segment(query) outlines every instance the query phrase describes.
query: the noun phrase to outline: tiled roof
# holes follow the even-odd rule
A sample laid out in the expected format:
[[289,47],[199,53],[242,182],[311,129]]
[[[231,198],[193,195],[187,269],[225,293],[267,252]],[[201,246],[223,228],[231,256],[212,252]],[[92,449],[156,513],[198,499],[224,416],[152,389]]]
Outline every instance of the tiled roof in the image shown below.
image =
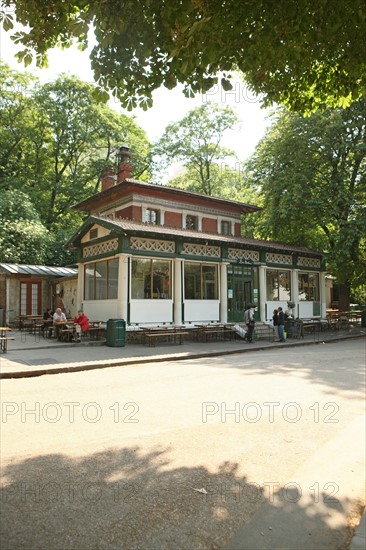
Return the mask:
[[225,242],[232,245],[244,245],[269,249],[317,255],[322,256],[322,252],[304,247],[294,245],[286,243],[262,240],[208,233],[186,229],[182,229],[139,222],[121,218],[112,219],[97,215],[93,215],[90,219],[99,220],[109,225],[123,230],[127,232],[140,232],[149,233],[166,237],[173,236],[191,238],[202,240],[221,242]]
[[81,210],[88,210],[90,206],[100,199],[107,197],[116,193],[123,192],[127,184],[131,184],[136,186],[136,188],[158,189],[166,193],[173,193],[181,195],[183,197],[191,197],[225,205],[239,207],[244,212],[253,212],[262,210],[262,208],[252,204],[242,202],[215,196],[207,195],[200,193],[162,184],[148,182],[127,178],[122,182],[111,187],[103,191],[101,191],[74,205],[73,208]]
[[77,269],[64,267],[45,266],[37,265],[16,264],[12,264],[0,263],[0,270],[10,274],[33,275],[41,275],[61,277],[65,276],[76,275],[77,273]]

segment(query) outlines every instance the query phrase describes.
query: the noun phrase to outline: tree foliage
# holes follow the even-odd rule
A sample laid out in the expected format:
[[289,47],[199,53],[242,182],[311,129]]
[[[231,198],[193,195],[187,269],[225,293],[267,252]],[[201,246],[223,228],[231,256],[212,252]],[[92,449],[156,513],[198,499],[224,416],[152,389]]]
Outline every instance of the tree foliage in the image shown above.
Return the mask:
[[48,232],[41,222],[37,212],[27,195],[19,190],[11,190],[0,193],[0,225],[1,229],[0,238],[0,259],[2,262],[19,263],[43,263],[46,256],[46,252],[48,244]]
[[122,102],[124,106],[134,107],[138,104],[146,108],[152,104],[152,91],[163,85],[170,89],[183,82],[185,95],[209,90],[217,81],[217,75],[221,72],[221,85],[226,89],[230,88],[230,71],[240,69],[250,89],[258,94],[264,94],[266,103],[282,103],[294,110],[315,110],[319,105],[338,106],[359,98],[366,90],[366,8],[364,0],[284,0],[280,2],[270,2],[263,0],[165,0],[152,0],[148,2],[140,0],[54,0],[50,3],[42,0],[1,0],[3,28],[11,32],[14,20],[30,27],[12,34],[15,42],[24,47],[17,55],[27,66],[34,56],[39,67],[47,64],[47,50],[57,45],[67,47],[76,39],[84,49],[88,44],[88,30],[94,27],[96,44],[91,53],[91,65],[101,90],[111,90]]
[[38,221],[48,234],[37,263],[44,261],[54,264],[58,257],[61,264],[71,260],[69,253],[62,254],[62,246],[67,240],[71,231],[79,226],[82,220],[81,214],[70,209],[73,204],[94,194],[100,187],[100,177],[104,167],[114,159],[113,153],[123,142],[128,142],[133,154],[134,175],[143,179],[149,175],[149,164],[150,146],[145,133],[136,123],[132,117],[117,113],[94,97],[94,87],[76,78],[63,75],[53,82],[42,85],[37,81],[11,70],[8,66],[0,64],[0,188],[2,193],[20,189],[38,212]]
[[220,108],[217,104],[208,102],[188,112],[188,114],[179,121],[168,125],[163,135],[155,147],[155,152],[169,164],[174,162],[181,161],[185,169],[184,173],[170,183],[188,190],[200,192],[209,195],[222,195],[225,171],[225,158],[234,156],[234,152],[220,145],[225,131],[234,127],[238,122],[238,118],[231,107]]
[[366,284],[365,262],[366,228],[366,102],[363,98],[346,109],[332,109],[305,118],[282,110],[258,147],[249,165],[251,183],[263,194],[264,206],[259,230],[267,237],[319,248],[327,252],[328,268],[344,289],[343,299],[346,308],[351,288]]

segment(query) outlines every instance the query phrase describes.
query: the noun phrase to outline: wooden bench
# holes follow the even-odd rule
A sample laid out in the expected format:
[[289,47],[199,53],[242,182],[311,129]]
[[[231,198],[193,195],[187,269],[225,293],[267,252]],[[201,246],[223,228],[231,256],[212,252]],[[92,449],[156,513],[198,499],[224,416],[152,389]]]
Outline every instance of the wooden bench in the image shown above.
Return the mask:
[[[216,340],[220,339],[224,340],[228,339],[231,340],[235,338],[235,333],[233,330],[224,328],[211,329],[211,328],[207,329],[206,328],[198,330],[199,339],[204,342],[209,342],[214,336]],[[202,335],[202,340],[201,338]]]
[[196,325],[195,331],[195,335],[197,340],[203,342],[208,342],[213,340],[213,338],[217,339],[226,340],[226,339],[231,340],[236,339],[236,332],[232,328],[233,324],[226,324],[228,325],[220,324],[216,325],[212,323],[212,326],[206,325]]
[[317,331],[319,332],[321,327],[319,322],[314,322],[316,323],[303,323],[302,327],[303,337],[305,333],[307,331],[314,333]]
[[8,341],[13,341],[16,339],[13,337],[0,336],[0,348],[2,352],[6,353],[7,351],[7,345]]
[[188,331],[184,331],[168,329],[166,330],[153,330],[149,332],[145,332],[144,335],[145,339],[145,343],[148,343],[150,347],[155,347],[157,341],[165,341],[163,340],[173,341],[173,343],[177,343],[178,338],[180,345],[184,343],[185,336],[189,334]]
[[73,341],[73,337],[75,333],[75,332],[74,328],[68,328],[60,327],[59,332],[59,340],[63,342],[69,342]]
[[92,338],[93,336],[93,339],[95,335],[95,340],[99,340],[101,334],[105,333],[105,327],[100,327],[94,326],[96,327],[89,327],[89,330],[86,331],[82,334],[88,335]]
[[253,334],[253,340],[268,340],[269,342],[273,342],[274,340],[274,330],[273,325],[265,324],[260,324],[259,322],[255,324]]

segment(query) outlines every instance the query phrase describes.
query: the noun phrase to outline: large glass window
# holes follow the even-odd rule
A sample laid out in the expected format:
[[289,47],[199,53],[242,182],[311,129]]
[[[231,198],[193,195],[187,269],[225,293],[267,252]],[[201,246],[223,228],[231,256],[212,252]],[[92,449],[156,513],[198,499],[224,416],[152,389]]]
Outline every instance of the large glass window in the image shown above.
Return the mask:
[[41,310],[41,282],[28,281],[26,282],[21,282],[20,285],[21,292],[20,295],[20,315],[38,315]]
[[299,295],[298,297],[299,301],[319,301],[319,273],[315,273],[311,272],[307,273],[303,272],[299,272]]
[[84,267],[84,300],[92,300],[117,299],[118,273],[118,259],[114,259],[112,260],[108,260],[90,263],[86,264]]
[[95,264],[95,300],[102,300],[107,299],[107,278],[108,280],[107,271],[108,271],[107,262],[99,262]]
[[171,261],[167,260],[143,259],[132,259],[131,294],[131,299],[171,299]]
[[290,271],[274,270],[268,269],[266,273],[266,278],[267,300],[270,301],[287,301],[291,300],[291,284]]
[[184,266],[184,279],[185,299],[204,299],[209,300],[218,299],[218,275],[217,265],[205,264],[186,262]]

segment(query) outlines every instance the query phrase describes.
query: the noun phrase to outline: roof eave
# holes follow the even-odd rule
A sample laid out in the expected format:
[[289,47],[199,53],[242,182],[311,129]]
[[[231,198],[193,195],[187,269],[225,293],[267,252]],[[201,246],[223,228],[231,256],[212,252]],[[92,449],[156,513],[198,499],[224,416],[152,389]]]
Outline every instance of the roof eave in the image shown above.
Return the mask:
[[241,213],[250,213],[262,210],[262,207],[250,204],[232,200],[203,194],[173,187],[145,182],[131,179],[127,179],[122,182],[96,194],[82,201],[71,206],[72,209],[84,211],[88,211],[92,210],[92,204],[98,202],[102,199],[108,198],[108,196],[123,189],[126,184],[131,184],[139,187],[146,188],[149,186],[152,188],[161,190],[165,193],[174,192],[184,196],[188,196],[194,198],[198,198],[232,206],[236,206],[237,208],[241,209]]

